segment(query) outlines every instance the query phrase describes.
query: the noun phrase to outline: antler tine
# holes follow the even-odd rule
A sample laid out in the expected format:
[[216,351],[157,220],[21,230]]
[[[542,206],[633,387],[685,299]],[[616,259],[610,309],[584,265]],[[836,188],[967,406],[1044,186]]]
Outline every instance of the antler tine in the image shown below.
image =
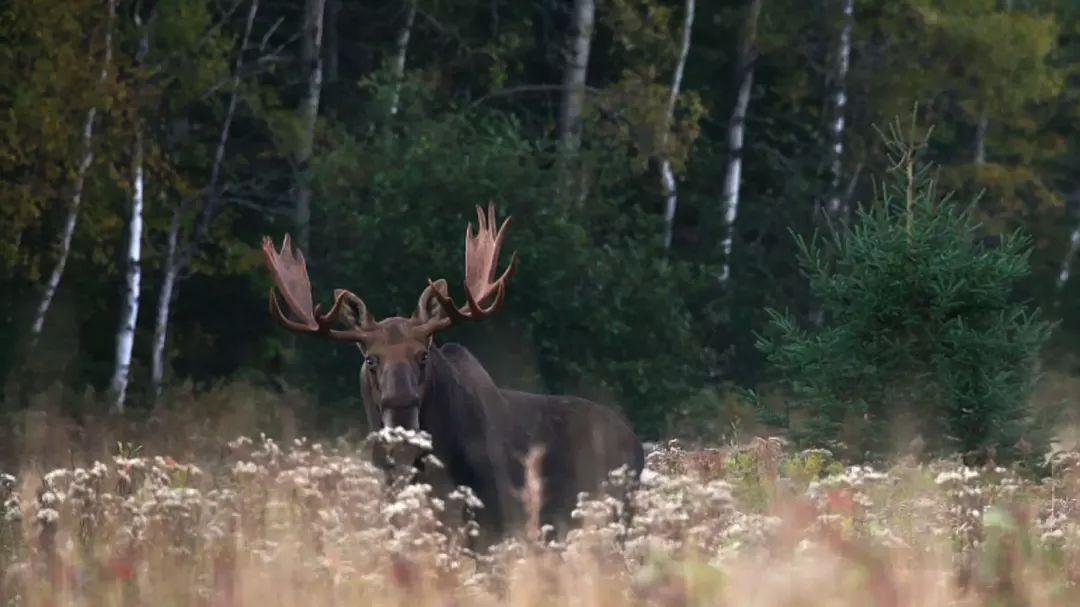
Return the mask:
[[275,286],[285,304],[283,309],[272,286],[269,295],[270,312],[281,325],[292,331],[320,335],[334,339],[349,341],[361,341],[370,331],[371,319],[364,308],[364,316],[355,328],[343,330],[331,329],[332,323],[344,313],[345,300],[352,298],[360,304],[357,308],[363,308],[363,304],[357,296],[345,290],[336,290],[333,307],[325,314],[320,314],[320,306],[312,305],[311,288],[303,253],[292,246],[291,237],[286,234],[280,251],[275,250],[272,238],[263,237],[262,246],[264,260],[270,272]]
[[286,316],[281,309],[278,299],[275,294],[275,291],[272,287],[269,292],[269,308],[272,315],[281,325],[290,330],[298,332],[310,332],[311,328],[306,323],[293,321]]
[[466,266],[465,291],[466,303],[461,306],[456,305],[448,294],[444,295],[428,280],[434,296],[444,310],[448,321],[444,326],[469,320],[480,320],[494,315],[502,306],[505,300],[506,283],[515,271],[517,260],[516,252],[512,256],[509,265],[503,273],[496,278],[500,253],[506,234],[505,230],[512,220],[508,216],[500,226],[496,218],[494,204],[490,203],[486,212],[481,206],[477,206],[478,229],[474,236],[471,223],[467,225],[465,244],[465,256]]
[[452,324],[460,323],[469,320],[467,316],[461,312],[450,297],[442,293],[433,281],[429,277],[428,284],[432,294],[440,304],[447,315],[449,322],[436,323],[437,328],[443,328]]
[[300,332],[313,332],[319,329],[312,312],[310,286],[307,274],[305,261],[301,252],[293,249],[290,236],[286,233],[280,252],[276,251],[272,240],[268,237],[264,237],[262,247],[265,262],[271,273],[273,281],[291,314],[299,319],[299,322],[289,319],[284,313],[274,294],[273,287],[270,293],[271,310],[284,327]]

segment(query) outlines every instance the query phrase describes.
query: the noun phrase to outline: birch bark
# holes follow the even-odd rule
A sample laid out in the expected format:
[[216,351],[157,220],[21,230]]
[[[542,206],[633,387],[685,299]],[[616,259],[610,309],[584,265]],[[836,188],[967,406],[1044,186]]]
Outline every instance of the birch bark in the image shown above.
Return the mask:
[[1055,286],[1059,294],[1063,291],[1071,276],[1072,269],[1072,265],[1080,249],[1080,219],[1072,231],[1068,248],[1062,262],[1056,282]]
[[395,42],[395,53],[392,65],[392,73],[394,81],[391,96],[390,114],[395,116],[399,110],[401,89],[404,79],[408,47],[417,11],[415,0],[406,0],[406,13],[405,22],[399,30]]
[[986,162],[986,139],[989,123],[989,119],[987,114],[984,110],[980,115],[977,123],[974,141],[973,162],[976,166],[983,166]]
[[662,153],[661,168],[661,185],[665,200],[664,211],[665,226],[664,231],[664,247],[670,249],[672,244],[675,218],[677,210],[677,185],[671,160],[667,150],[675,108],[681,88],[685,67],[691,44],[691,39],[695,13],[695,0],[685,0],[684,17],[678,55],[665,111],[665,120],[660,148]]
[[205,190],[205,199],[201,215],[191,240],[183,250],[179,249],[180,233],[184,217],[191,199],[181,202],[174,211],[167,239],[166,253],[161,286],[158,299],[154,330],[151,375],[153,394],[156,398],[162,392],[166,363],[166,350],[172,303],[175,301],[178,277],[189,264],[206,234],[220,204],[220,176],[233,120],[238,102],[242,65],[259,7],[259,0],[251,0],[240,47],[234,63],[228,102],[211,167],[209,182]]
[[728,285],[731,274],[731,257],[733,249],[735,226],[740,202],[739,198],[746,123],[753,83],[758,21],[764,0],[751,0],[746,20],[744,34],[738,60],[737,73],[738,91],[735,104],[729,121],[728,134],[729,158],[722,191],[723,201],[723,238],[721,244],[723,260],[718,280],[723,288]]
[[[130,379],[131,362],[140,304],[142,242],[145,182],[144,149],[144,133],[141,119],[137,111],[134,120],[134,141],[132,147],[131,178],[132,182],[131,209],[128,230],[128,242],[126,259],[125,286],[121,308],[120,322],[116,337],[114,369],[109,385],[112,412],[123,413]],[[150,47],[151,25],[153,13],[144,21],[136,7],[134,14],[134,22],[140,34],[135,56],[135,65],[144,66]]]
[[576,161],[581,144],[582,123],[585,101],[588,67],[595,16],[595,0],[574,0],[569,38],[564,55],[564,67],[560,108],[558,120],[558,147],[556,199],[560,201],[583,201],[587,195],[583,184],[573,187],[578,170]]
[[299,109],[301,124],[300,140],[297,147],[296,158],[298,177],[295,189],[295,219],[298,246],[306,252],[310,241],[311,191],[306,182],[306,174],[313,152],[315,130],[319,107],[323,77],[323,69],[321,53],[326,0],[307,0],[305,5],[304,26],[301,60],[307,72],[307,90]]
[[[65,272],[74,233],[76,229],[81,208],[86,175],[94,159],[93,141],[96,117],[98,110],[96,102],[88,109],[83,125],[80,146],[80,158],[73,181],[71,195],[62,231],[57,246],[58,256],[48,279],[35,313],[31,329],[31,349],[33,349],[41,335],[47,315]],[[112,58],[113,31],[116,12],[116,0],[109,0],[102,63],[97,82],[98,93],[100,94],[107,80]]]
[[586,88],[587,74],[595,16],[595,0],[575,0],[573,7],[573,19],[571,29],[571,37],[565,59],[562,99],[560,111],[558,128],[560,148],[564,153],[571,154],[579,150]]
[[140,301],[141,261],[141,247],[144,195],[144,168],[143,131],[141,125],[136,125],[132,157],[132,180],[131,213],[126,264],[125,288],[123,302],[121,309],[121,320],[116,339],[114,372],[109,387],[113,412],[120,413],[124,412],[126,396],[130,377],[131,362]]
[[835,64],[833,79],[834,92],[832,96],[832,121],[830,127],[831,157],[830,162],[830,172],[831,178],[829,199],[827,203],[827,210],[830,216],[834,218],[846,216],[846,204],[841,187],[847,99],[847,78],[850,65],[850,58],[854,25],[854,0],[840,0],[842,21],[837,42]]

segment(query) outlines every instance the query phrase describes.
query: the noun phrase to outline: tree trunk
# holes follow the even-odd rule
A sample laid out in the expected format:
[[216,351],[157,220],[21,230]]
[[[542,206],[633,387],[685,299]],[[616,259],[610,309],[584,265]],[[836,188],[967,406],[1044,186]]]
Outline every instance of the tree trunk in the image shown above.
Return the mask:
[[973,163],[977,166],[981,166],[985,164],[986,160],[986,138],[989,120],[987,114],[984,110],[980,115],[977,123],[974,141],[974,146]]
[[1056,286],[1059,291],[1063,290],[1069,280],[1071,273],[1071,266],[1080,247],[1080,224],[1073,229],[1070,240],[1070,245],[1062,264],[1057,281]]
[[565,59],[562,99],[559,118],[558,133],[560,145],[563,151],[576,152],[580,145],[581,126],[584,104],[588,66],[595,14],[595,0],[574,0],[573,19],[568,47]]
[[1080,249],[1080,218],[1078,218],[1075,226],[1072,231],[1068,248],[1065,255],[1062,260],[1061,267],[1056,282],[1056,288],[1059,298],[1061,293],[1065,288],[1070,278],[1072,265]]
[[114,372],[109,387],[113,411],[120,413],[124,411],[127,388],[129,383],[131,362],[140,301],[141,261],[141,246],[144,196],[143,133],[141,125],[137,125],[133,147],[132,170],[133,190],[131,200],[131,212],[127,258],[126,283],[121,314],[121,320],[116,339]]
[[295,192],[295,219],[298,246],[303,250],[307,251],[310,239],[311,199],[310,187],[306,182],[306,174],[313,152],[314,138],[323,78],[321,51],[326,0],[306,0],[301,60],[307,75],[307,89],[306,94],[300,105],[301,130],[296,155],[298,176]]
[[406,0],[406,17],[404,23],[397,33],[395,44],[395,53],[392,65],[393,87],[391,93],[390,113],[395,116],[399,110],[401,89],[404,79],[408,47],[417,10],[415,0]]
[[695,0],[685,0],[683,25],[678,56],[667,103],[661,146],[661,185],[665,200],[665,216],[664,247],[670,249],[673,238],[675,216],[677,211],[677,185],[671,161],[667,149],[675,108],[681,88],[686,63],[690,48],[695,11]]
[[155,321],[151,375],[153,394],[155,398],[160,395],[164,380],[167,337],[172,303],[176,297],[176,288],[178,277],[189,264],[206,235],[220,203],[220,177],[232,123],[238,103],[240,80],[244,57],[259,7],[259,0],[252,0],[246,22],[240,48],[235,61],[229,100],[216,147],[201,215],[190,241],[183,251],[178,250],[180,231],[190,198],[179,204],[174,212],[169,231],[161,287],[157,304],[157,315]]
[[[132,178],[131,212],[126,264],[125,286],[119,327],[117,332],[113,374],[109,386],[112,410],[118,414],[124,411],[131,366],[132,356],[140,302],[141,264],[141,248],[145,184],[144,149],[144,134],[140,116],[136,113],[134,120],[134,137],[131,166]],[[135,65],[143,65],[149,53],[152,15],[144,21],[136,7],[134,21],[140,35],[135,55]]]
[[[585,102],[587,74],[595,16],[595,0],[574,0],[569,38],[564,57],[564,74],[558,126],[558,154],[557,199],[564,200],[571,197],[575,171],[575,162],[581,143],[582,122]],[[583,199],[584,186],[578,188],[576,199]]]
[[[57,246],[58,256],[48,279],[32,323],[30,349],[34,348],[43,330],[45,320],[63,276],[68,258],[72,240],[78,222],[86,175],[94,159],[93,142],[95,122],[98,109],[96,105],[92,105],[88,110],[84,121],[80,145],[80,160],[77,166],[72,188],[71,196],[62,232]],[[109,0],[102,64],[97,83],[99,93],[107,80],[112,58],[112,38],[116,9],[116,0]]]
[[841,184],[847,98],[847,77],[849,69],[854,23],[854,0],[840,0],[842,21],[837,43],[833,83],[834,91],[832,97],[830,136],[831,149],[830,168],[831,181],[827,211],[831,218],[845,218],[847,214],[847,202],[844,198]]
[[728,285],[731,273],[731,259],[739,201],[746,122],[753,82],[756,53],[757,25],[764,0],[751,0],[746,22],[743,40],[738,59],[736,79],[738,83],[738,90],[735,104],[729,122],[728,135],[729,157],[722,191],[723,201],[723,239],[721,243],[723,258],[719,281],[724,288]]
[[166,259],[163,269],[163,276],[158,299],[154,328],[152,358],[151,379],[154,399],[160,395],[163,384],[165,365],[165,356],[167,341],[167,334],[170,317],[171,305],[176,294],[176,280],[180,269],[177,260],[177,252],[180,228],[182,223],[183,209],[178,207],[173,214],[167,239]]

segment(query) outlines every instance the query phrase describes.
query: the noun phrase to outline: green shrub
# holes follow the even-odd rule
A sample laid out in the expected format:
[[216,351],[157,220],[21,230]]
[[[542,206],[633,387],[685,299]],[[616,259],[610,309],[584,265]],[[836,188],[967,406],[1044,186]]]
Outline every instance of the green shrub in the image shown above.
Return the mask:
[[897,163],[878,202],[859,211],[849,230],[837,232],[827,241],[798,239],[801,263],[822,306],[819,326],[803,327],[790,315],[770,310],[771,323],[757,343],[792,398],[782,414],[768,413],[769,421],[787,426],[796,443],[844,449],[849,457],[863,457],[905,447],[912,439],[930,451],[976,452],[1005,459],[1039,450],[1046,440],[1029,404],[1039,350],[1050,334],[1051,325],[1013,296],[1013,285],[1028,274],[1028,239],[1018,233],[1004,237],[995,245],[978,241],[978,226],[968,211],[937,191],[926,166],[916,166],[917,142],[898,136],[898,128],[888,142]]

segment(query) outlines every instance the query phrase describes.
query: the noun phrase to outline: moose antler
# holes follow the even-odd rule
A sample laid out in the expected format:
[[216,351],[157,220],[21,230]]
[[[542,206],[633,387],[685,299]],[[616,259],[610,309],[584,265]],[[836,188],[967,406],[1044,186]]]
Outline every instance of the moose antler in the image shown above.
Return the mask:
[[[273,288],[269,292],[270,311],[284,327],[296,332],[316,334],[343,341],[361,341],[372,332],[374,322],[360,298],[347,290],[337,289],[334,293],[334,303],[328,313],[320,315],[320,305],[313,306],[310,283],[302,251],[293,248],[290,236],[286,234],[280,252],[276,251],[272,239],[264,237],[262,247],[265,262],[271,273],[275,286],[280,293],[290,314],[300,320],[290,319],[282,310]],[[359,313],[359,318],[349,318],[354,328],[339,330],[331,328],[335,321],[351,315],[346,308],[347,304],[353,306]]]
[[458,307],[445,290],[445,283],[438,285],[429,279],[429,288],[445,312],[444,322],[433,328],[437,330],[458,322],[481,320],[495,314],[504,303],[506,283],[515,271],[517,262],[516,253],[512,254],[509,265],[499,278],[495,278],[506,229],[512,219],[508,216],[496,231],[492,231],[496,223],[494,205],[490,204],[486,215],[481,207],[477,205],[478,227],[475,237],[470,223],[467,227],[465,242],[465,289],[466,303]]

